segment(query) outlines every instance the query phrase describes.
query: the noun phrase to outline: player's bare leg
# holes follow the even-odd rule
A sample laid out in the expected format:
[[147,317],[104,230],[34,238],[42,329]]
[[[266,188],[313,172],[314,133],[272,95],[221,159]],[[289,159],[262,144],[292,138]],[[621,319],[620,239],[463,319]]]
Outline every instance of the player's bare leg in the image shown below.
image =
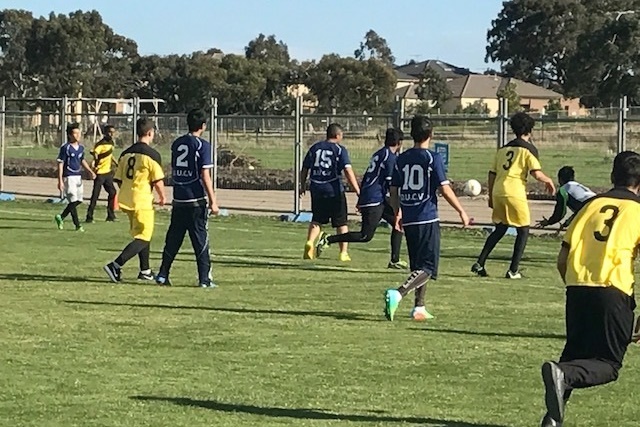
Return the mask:
[[320,234],[321,231],[320,224],[313,222],[311,222],[308,229],[307,241],[305,245],[305,251],[304,249],[303,259],[314,259],[314,251],[315,247],[314,243]]
[[[339,260],[345,262],[351,261],[351,259],[348,254],[348,243],[346,242],[340,242],[339,244],[340,252],[339,256]],[[344,225],[346,226],[337,227],[336,230],[337,234],[340,235],[348,233],[348,226]]]

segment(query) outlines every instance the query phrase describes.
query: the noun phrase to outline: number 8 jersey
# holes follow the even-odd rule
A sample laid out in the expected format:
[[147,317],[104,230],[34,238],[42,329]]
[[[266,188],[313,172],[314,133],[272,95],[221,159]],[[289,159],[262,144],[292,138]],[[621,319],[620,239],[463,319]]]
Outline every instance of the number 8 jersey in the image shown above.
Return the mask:
[[439,187],[449,184],[445,171],[443,159],[439,154],[427,149],[411,148],[398,156],[393,175],[391,186],[400,188],[399,194],[402,213],[403,226],[425,224],[439,221],[437,206],[437,197],[436,193]]
[[180,137],[174,141],[171,147],[172,157],[171,162],[172,170],[173,192],[173,206],[207,206],[206,192],[201,179],[201,173],[202,169],[209,169],[213,168],[211,143],[192,134],[187,134]]
[[117,168],[113,180],[119,184],[118,201],[121,209],[134,211],[138,210],[153,209],[153,202],[152,185],[156,182],[164,178],[160,154],[146,143],[138,142],[127,149],[123,151],[119,159]]
[[521,139],[515,139],[497,151],[490,172],[496,175],[493,191],[493,197],[509,197],[526,200],[526,184],[529,173],[542,169],[538,157],[538,150],[534,145]]

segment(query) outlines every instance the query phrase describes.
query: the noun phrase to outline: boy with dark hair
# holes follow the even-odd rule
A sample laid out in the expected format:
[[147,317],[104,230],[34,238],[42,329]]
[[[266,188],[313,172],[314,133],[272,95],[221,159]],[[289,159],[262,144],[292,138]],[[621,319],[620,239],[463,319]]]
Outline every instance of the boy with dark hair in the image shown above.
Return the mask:
[[129,243],[115,260],[103,267],[112,282],[121,282],[121,270],[128,260],[138,255],[140,264],[139,280],[154,280],[154,276],[149,266],[150,246],[154,228],[153,191],[154,187],[159,197],[159,203],[162,207],[166,201],[164,191],[164,175],[162,167],[160,154],[150,146],[155,134],[155,125],[152,119],[140,118],[136,122],[137,142],[121,153],[114,179],[119,187],[118,197],[120,208],[128,217],[130,226],[130,234],[134,240]]
[[170,224],[166,236],[161,266],[155,282],[161,285],[170,285],[169,275],[172,264],[180,249],[186,233],[188,232],[196,257],[199,285],[202,289],[216,287],[212,279],[208,230],[208,214],[217,214],[219,210],[214,192],[211,173],[213,166],[211,144],[201,137],[206,128],[207,116],[203,110],[195,109],[188,112],[187,119],[189,133],[180,137],[173,142],[171,148],[171,160],[173,187],[173,205]]
[[537,228],[543,228],[558,223],[565,217],[568,206],[573,213],[562,225],[562,227],[567,227],[575,216],[588,200],[596,195],[595,193],[585,186],[575,181],[575,170],[570,166],[563,166],[558,172],[558,181],[560,186],[556,194],[556,204],[553,212],[550,218],[545,218],[537,223]]
[[106,221],[115,221],[114,205],[116,194],[116,190],[113,179],[113,166],[117,164],[114,159],[113,153],[114,147],[114,138],[116,131],[114,126],[107,124],[104,128],[104,136],[94,147],[90,152],[94,159],[92,166],[96,174],[96,177],[93,184],[93,189],[89,206],[87,211],[86,222],[93,223],[93,215],[100,193],[102,186],[108,194],[107,209],[107,216]]
[[426,285],[429,279],[437,279],[440,249],[440,229],[437,204],[437,190],[439,189],[445,200],[457,211],[464,226],[469,225],[469,218],[457,198],[446,176],[442,156],[428,148],[431,140],[433,131],[431,123],[425,116],[415,116],[411,122],[411,134],[415,146],[399,155],[395,166],[390,189],[390,201],[396,216],[396,227],[404,229],[409,256],[411,273],[404,283],[397,289],[388,289],[384,295],[384,310],[386,318],[392,321],[401,300],[410,292],[415,290],[415,303],[411,315],[414,320],[424,320],[432,317],[425,308]]
[[90,173],[92,179],[95,179],[96,175],[84,158],[84,146],[80,144],[81,131],[79,123],[71,123],[66,126],[67,142],[60,147],[59,153],[57,158],[58,166],[58,189],[68,203],[62,213],[55,216],[55,221],[59,230],[63,230],[64,219],[70,214],[76,230],[80,232],[85,232],[80,223],[77,211],[77,207],[82,203],[84,193],[82,177],[82,167]]
[[566,403],[573,390],[601,385],[617,380],[627,348],[631,341],[634,327],[634,262],[640,240],[640,154],[628,151],[616,155],[611,177],[614,188],[606,193],[595,196],[579,211],[564,237],[556,266],[566,287],[566,344],[559,362],[548,361],[543,364],[541,371],[545,389],[545,400],[547,411],[541,423],[541,427],[559,427],[563,423]]
[[[340,125],[335,123],[328,126],[326,134],[326,140],[315,143],[306,154],[300,174],[300,197],[305,194],[307,176],[310,174],[310,182],[311,201],[313,217],[308,229],[307,240],[304,251],[303,259],[314,259],[315,242],[321,231],[321,225],[331,222],[332,227],[336,228],[338,234],[344,234],[348,232],[347,219],[347,203],[342,178],[343,170],[350,185],[359,197],[360,192],[357,180],[352,170],[348,152],[346,148],[340,144],[343,138],[343,130]],[[347,251],[347,242],[341,242],[339,260],[347,263],[351,260]]]
[[479,276],[484,277],[488,276],[485,266],[486,261],[491,252],[506,233],[509,227],[516,227],[517,234],[510,267],[504,276],[509,279],[520,279],[519,265],[525,250],[531,223],[526,188],[527,179],[529,175],[543,183],[550,194],[555,192],[553,181],[542,172],[537,148],[531,143],[531,136],[535,121],[527,114],[522,112],[514,114],[511,118],[510,124],[516,138],[497,151],[488,177],[489,205],[492,210],[492,220],[496,225],[494,230],[488,238],[476,262],[470,270]]
[[400,250],[402,239],[402,233],[394,228],[395,216],[387,197],[398,152],[401,147],[404,136],[401,130],[390,128],[386,131],[384,147],[374,153],[371,159],[370,164],[361,181],[360,188],[360,194],[357,206],[362,217],[361,231],[329,236],[323,231],[316,246],[316,256],[320,256],[323,250],[332,244],[341,242],[360,243],[369,242],[373,237],[380,222],[384,218],[386,222],[392,226],[391,239],[391,259],[387,268],[403,269],[407,268],[407,264],[400,260]]

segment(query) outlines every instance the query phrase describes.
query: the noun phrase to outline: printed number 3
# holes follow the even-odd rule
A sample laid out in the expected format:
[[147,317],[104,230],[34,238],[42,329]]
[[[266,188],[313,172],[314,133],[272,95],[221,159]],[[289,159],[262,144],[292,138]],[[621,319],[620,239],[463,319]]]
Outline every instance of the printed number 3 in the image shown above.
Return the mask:
[[189,153],[189,149],[187,145],[181,145],[177,147],[177,151],[180,153],[177,158],[176,161],[176,166],[179,167],[188,167],[188,162],[186,159]]
[[513,164],[513,159],[515,155],[515,152],[513,151],[508,151],[506,154],[507,162],[502,166],[505,171],[510,169]]
[[619,214],[619,207],[611,205],[606,205],[601,208],[600,213],[604,213],[611,212],[610,218],[604,221],[604,228],[600,231],[593,232],[595,239],[601,242],[606,242],[610,236],[611,230],[617,217]]

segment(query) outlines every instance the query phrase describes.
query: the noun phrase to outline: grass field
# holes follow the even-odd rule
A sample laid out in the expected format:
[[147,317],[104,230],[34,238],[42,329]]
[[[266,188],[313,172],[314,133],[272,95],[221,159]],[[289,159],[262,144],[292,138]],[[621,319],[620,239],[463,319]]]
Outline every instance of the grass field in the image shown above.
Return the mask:
[[[396,426],[521,427],[537,425],[543,409],[540,362],[557,356],[563,347],[563,291],[553,267],[559,243],[555,238],[532,238],[522,268],[527,278],[516,283],[497,278],[477,279],[467,272],[484,239],[478,231],[445,230],[443,234],[441,278],[428,286],[428,308],[437,317],[427,323],[416,323],[407,318],[413,300],[402,303],[400,318],[391,324],[382,319],[381,291],[404,280],[405,273],[386,270],[388,231],[384,229],[370,244],[351,247],[352,264],[339,265],[335,248],[329,249],[326,259],[306,263],[300,259],[305,227],[264,218],[232,217],[214,219],[210,225],[217,290],[195,289],[195,266],[187,245],[175,265],[172,289],[132,282],[137,269],[135,260],[125,267],[125,284],[108,284],[100,266],[114,258],[128,240],[125,222],[88,224],[84,234],[56,230],[51,219],[59,206],[23,202],[0,204],[0,240],[4,252],[0,262],[0,343],[0,425],[28,427],[113,426]],[[638,409],[634,391],[640,378],[640,356],[636,347],[630,350],[619,382],[596,390],[574,393],[566,427],[637,426]],[[487,269],[498,277],[506,270],[512,239],[499,246]],[[168,216],[158,214],[156,238],[152,247],[152,264],[157,267]]]
[[[575,166],[578,180],[587,185],[602,187],[608,187],[612,158],[607,154],[606,145],[595,145],[568,148],[546,147],[539,148],[544,172],[555,178],[558,169],[565,165]],[[461,181],[473,178],[486,183],[487,172],[496,149],[490,147],[459,146],[450,143],[450,163],[449,174],[452,179]],[[293,165],[293,148],[288,141],[275,141],[271,140],[256,144],[255,141],[232,141],[228,146],[238,153],[260,159],[261,167],[277,169],[291,169]],[[354,169],[360,175],[368,166],[371,155],[378,147],[374,139],[370,141],[346,141],[345,144],[349,150]],[[7,158],[55,159],[58,150],[42,148],[8,148]],[[164,161],[169,161],[170,155],[168,146],[157,146]]]

